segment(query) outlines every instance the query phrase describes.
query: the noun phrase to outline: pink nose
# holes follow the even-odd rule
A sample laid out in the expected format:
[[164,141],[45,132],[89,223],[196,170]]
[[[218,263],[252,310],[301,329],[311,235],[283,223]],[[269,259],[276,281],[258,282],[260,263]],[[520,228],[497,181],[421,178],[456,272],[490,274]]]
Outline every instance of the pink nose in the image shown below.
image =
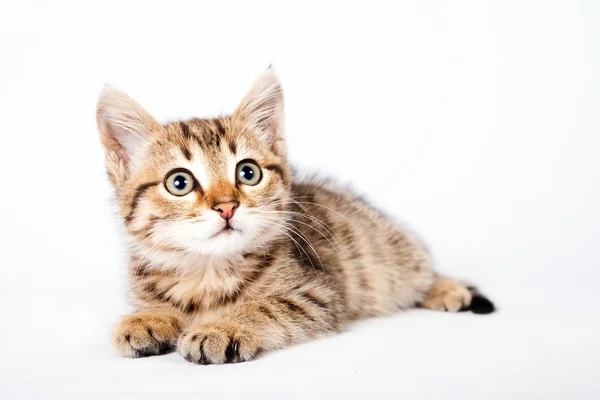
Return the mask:
[[238,206],[239,202],[235,201],[231,201],[229,202],[225,202],[217,204],[213,206],[213,210],[219,212],[222,218],[227,220],[233,217],[235,210]]

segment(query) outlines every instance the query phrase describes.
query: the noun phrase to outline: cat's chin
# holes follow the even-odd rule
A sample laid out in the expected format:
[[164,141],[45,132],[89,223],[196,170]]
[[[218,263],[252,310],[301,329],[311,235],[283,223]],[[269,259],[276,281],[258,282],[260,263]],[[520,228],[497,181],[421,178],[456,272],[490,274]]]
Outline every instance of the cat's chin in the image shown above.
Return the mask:
[[242,253],[246,249],[249,240],[243,232],[233,229],[223,229],[212,236],[197,247],[195,245],[193,251],[201,255],[221,257],[228,257]]
[[189,272],[200,269],[209,264],[224,262],[229,263],[249,253],[259,252],[263,253],[268,246],[277,235],[277,230],[262,230],[246,223],[246,225],[217,229],[209,233],[205,233],[202,238],[197,237],[197,230],[186,230],[180,225],[175,229],[168,230],[164,229],[157,231],[150,244],[134,241],[132,249],[137,257],[166,270],[179,270]]
[[257,250],[252,246],[253,240],[239,231],[232,230],[231,232],[224,232],[207,239],[201,241],[195,240],[193,242],[181,243],[177,246],[177,250],[162,250],[138,244],[132,247],[132,250],[139,259],[146,260],[155,267],[164,270],[180,271],[186,273],[193,273],[204,269],[209,266],[216,267],[220,265],[228,265],[232,260],[241,259],[245,253]]

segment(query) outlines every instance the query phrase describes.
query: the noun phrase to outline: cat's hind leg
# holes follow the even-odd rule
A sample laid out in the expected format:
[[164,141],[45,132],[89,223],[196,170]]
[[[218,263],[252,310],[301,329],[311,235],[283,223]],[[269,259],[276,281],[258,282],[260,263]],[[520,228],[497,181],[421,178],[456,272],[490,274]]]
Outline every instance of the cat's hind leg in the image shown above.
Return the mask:
[[495,309],[495,305],[475,288],[464,284],[456,280],[439,277],[426,294],[420,305],[424,308],[440,311],[456,312],[461,311],[471,311],[477,314],[487,314],[492,313]]

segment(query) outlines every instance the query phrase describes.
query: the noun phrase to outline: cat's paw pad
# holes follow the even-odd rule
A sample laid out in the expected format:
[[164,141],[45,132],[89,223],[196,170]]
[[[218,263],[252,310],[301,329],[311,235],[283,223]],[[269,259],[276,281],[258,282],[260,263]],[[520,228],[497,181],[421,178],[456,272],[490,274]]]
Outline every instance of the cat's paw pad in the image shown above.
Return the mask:
[[177,345],[178,351],[189,361],[198,364],[214,364],[233,363],[251,360],[259,355],[260,351],[260,344],[255,335],[245,329],[231,325],[212,325],[198,326],[190,329],[183,334],[180,338]]
[[117,348],[122,355],[130,357],[142,357],[167,353],[174,348],[180,335],[183,325],[183,321],[175,315],[167,313],[141,313],[125,317],[115,328],[113,338]]
[[470,305],[472,298],[471,292],[462,283],[449,279],[439,279],[426,295],[422,303],[422,307],[433,310],[441,311],[456,312],[466,308]]

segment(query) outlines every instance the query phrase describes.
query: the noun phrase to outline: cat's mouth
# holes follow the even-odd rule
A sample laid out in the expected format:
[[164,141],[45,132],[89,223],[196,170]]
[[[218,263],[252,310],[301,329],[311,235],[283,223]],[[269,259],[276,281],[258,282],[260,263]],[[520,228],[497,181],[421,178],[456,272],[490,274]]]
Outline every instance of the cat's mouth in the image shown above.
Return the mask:
[[211,237],[212,238],[213,238],[224,235],[230,235],[234,233],[232,232],[240,232],[240,233],[242,232],[232,227],[231,225],[227,224],[220,230]]

